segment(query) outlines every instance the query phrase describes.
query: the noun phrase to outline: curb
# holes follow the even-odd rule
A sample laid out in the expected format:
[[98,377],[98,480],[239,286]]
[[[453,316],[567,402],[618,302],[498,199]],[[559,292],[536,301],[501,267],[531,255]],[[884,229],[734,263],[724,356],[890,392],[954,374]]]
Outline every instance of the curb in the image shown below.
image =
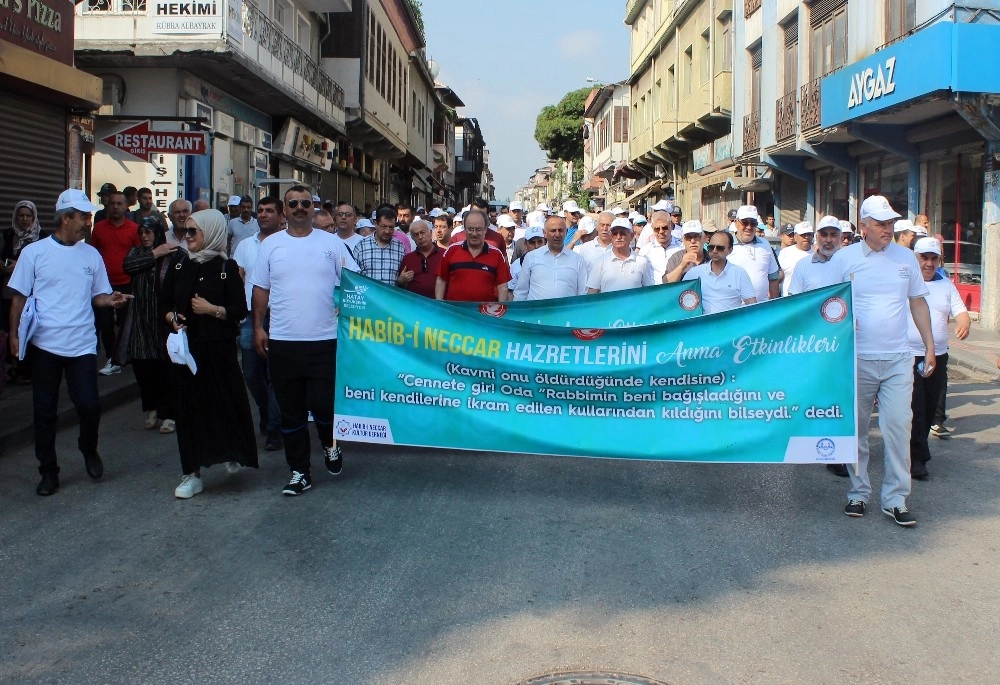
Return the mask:
[[[34,439],[34,430],[33,422],[0,435],[0,456],[32,444]],[[139,397],[139,389],[137,383],[130,383],[121,387],[111,390],[100,396],[100,402],[102,415],[109,410],[128,403]],[[79,424],[79,420],[74,405],[70,402],[65,402],[65,406],[61,407],[57,414],[57,419],[59,430]]]
[[988,364],[988,361],[976,355],[955,354],[953,349],[949,354],[949,367],[952,363],[955,365],[978,375],[986,377],[991,382],[995,382],[1000,381],[1000,375],[996,366]]

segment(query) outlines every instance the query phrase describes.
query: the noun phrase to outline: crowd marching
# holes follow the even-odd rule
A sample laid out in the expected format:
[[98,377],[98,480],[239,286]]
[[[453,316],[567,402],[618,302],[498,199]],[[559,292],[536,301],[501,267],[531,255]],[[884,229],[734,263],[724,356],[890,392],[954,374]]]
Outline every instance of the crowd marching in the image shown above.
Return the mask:
[[[333,434],[337,314],[332,295],[345,267],[386,284],[439,300],[497,302],[560,298],[700,279],[704,314],[712,314],[853,280],[856,333],[859,453],[858,468],[826,467],[850,481],[845,514],[862,517],[873,492],[868,473],[868,428],[874,405],[885,444],[885,471],[879,499],[882,511],[903,527],[917,522],[905,505],[912,479],[928,478],[929,434],[945,437],[949,320],[955,319],[957,338],[969,336],[970,318],[955,287],[941,269],[941,235],[929,236],[927,217],[904,220],[882,196],[867,197],[860,208],[860,230],[835,216],[779,227],[750,204],[730,210],[728,227],[683,216],[681,208],[661,200],[648,216],[619,207],[591,214],[571,200],[553,209],[542,203],[529,212],[519,201],[499,209],[480,199],[461,209],[383,204],[366,217],[348,202],[324,202],[304,186],[293,186],[281,197],[232,197],[225,214],[201,201],[174,200],[165,216],[153,207],[151,190],[103,185],[100,209],[80,190],[67,190],[57,199],[55,230],[43,232],[33,202],[17,203],[10,228],[0,234],[4,314],[11,360],[3,366],[11,381],[32,383],[36,458],[42,478],[36,493],[51,496],[59,487],[55,442],[58,395],[63,376],[80,419],[79,447],[89,476],[100,479],[104,467],[97,448],[100,413],[97,376],[118,374],[130,364],[139,387],[145,428],[176,436],[183,478],[174,495],[187,499],[204,490],[202,469],[221,463],[231,474],[259,464],[250,400],[256,404],[265,450],[284,450],[291,476],[282,493],[297,496],[312,487],[309,426],[312,421],[329,474],[340,474],[344,460]],[[95,354],[100,344],[108,361],[98,372]]]

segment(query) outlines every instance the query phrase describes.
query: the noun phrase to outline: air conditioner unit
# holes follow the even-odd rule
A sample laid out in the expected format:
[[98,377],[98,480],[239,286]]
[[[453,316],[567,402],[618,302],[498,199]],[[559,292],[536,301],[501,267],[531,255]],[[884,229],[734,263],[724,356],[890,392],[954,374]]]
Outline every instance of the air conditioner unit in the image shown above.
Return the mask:
[[186,100],[186,116],[190,118],[201,118],[205,120],[201,124],[207,129],[211,129],[214,124],[213,109],[204,103],[196,100]]
[[256,128],[249,124],[241,121],[236,123],[236,130],[235,137],[237,141],[251,145],[255,144],[256,136]]
[[235,134],[235,118],[220,111],[214,112],[214,128],[217,135],[233,138]]
[[271,151],[273,143],[273,137],[271,132],[260,129],[255,129],[255,138],[254,143],[255,147],[266,150]]

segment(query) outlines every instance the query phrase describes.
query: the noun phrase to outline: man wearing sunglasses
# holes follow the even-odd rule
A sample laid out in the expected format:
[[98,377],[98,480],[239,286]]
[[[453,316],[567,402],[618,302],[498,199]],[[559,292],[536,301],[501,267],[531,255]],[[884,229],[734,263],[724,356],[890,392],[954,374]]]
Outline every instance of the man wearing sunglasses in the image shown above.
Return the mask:
[[761,222],[756,206],[742,206],[737,210],[735,243],[728,261],[742,268],[747,272],[754,287],[757,302],[762,302],[778,297],[781,271],[774,253],[767,240],[756,235],[757,226]]
[[653,285],[652,268],[646,257],[634,253],[631,247],[633,230],[628,218],[619,218],[614,220],[611,227],[612,249],[590,266],[586,293],[591,294],[603,292],[611,292]]
[[728,260],[733,251],[734,239],[731,233],[720,231],[712,235],[708,243],[709,261],[688,270],[683,277],[684,282],[698,278],[701,280],[702,300],[704,314],[712,314],[735,309],[741,306],[757,302],[752,284],[745,270]]
[[[255,348],[260,357],[267,357],[271,381],[281,414],[281,430],[286,459],[293,476],[281,492],[289,496],[300,495],[312,487],[308,414],[312,412],[327,471],[337,476],[342,470],[342,454],[334,439],[333,420],[338,323],[335,296],[344,268],[358,269],[344,242],[332,234],[314,229],[312,224],[314,204],[309,188],[297,185],[286,191],[284,201],[288,229],[270,236],[262,244],[250,280],[253,286],[252,303]],[[270,309],[270,329],[265,331],[263,318]],[[390,224],[395,225],[395,213],[393,209]]]
[[662,283],[675,283],[680,282],[685,274],[692,268],[708,261],[709,257],[708,252],[703,246],[705,235],[702,224],[699,220],[689,220],[682,225],[682,241],[684,246],[683,250],[672,255],[667,263],[665,273],[662,279]]
[[431,228],[425,220],[417,219],[410,223],[409,234],[416,244],[416,250],[404,256],[402,260],[396,282],[399,287],[407,289],[417,294],[433,299],[435,295],[435,286],[439,265],[444,251],[435,243]]
[[682,246],[675,242],[673,235],[674,222],[667,211],[661,210],[654,212],[650,220],[655,240],[641,249],[640,254],[648,259],[652,267],[654,283],[662,284],[668,261],[674,254],[682,251]]

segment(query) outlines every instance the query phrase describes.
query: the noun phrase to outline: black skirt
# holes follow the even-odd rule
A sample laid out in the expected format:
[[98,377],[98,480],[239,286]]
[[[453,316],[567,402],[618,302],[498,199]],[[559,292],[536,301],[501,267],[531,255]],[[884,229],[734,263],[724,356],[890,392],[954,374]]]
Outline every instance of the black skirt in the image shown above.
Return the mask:
[[197,365],[197,374],[192,374],[186,366],[172,364],[175,371],[176,415],[176,432],[182,467],[185,474],[220,463],[235,462],[248,467],[258,468],[258,456],[256,438],[247,392],[238,359],[236,340],[204,340],[191,337],[188,345]]

